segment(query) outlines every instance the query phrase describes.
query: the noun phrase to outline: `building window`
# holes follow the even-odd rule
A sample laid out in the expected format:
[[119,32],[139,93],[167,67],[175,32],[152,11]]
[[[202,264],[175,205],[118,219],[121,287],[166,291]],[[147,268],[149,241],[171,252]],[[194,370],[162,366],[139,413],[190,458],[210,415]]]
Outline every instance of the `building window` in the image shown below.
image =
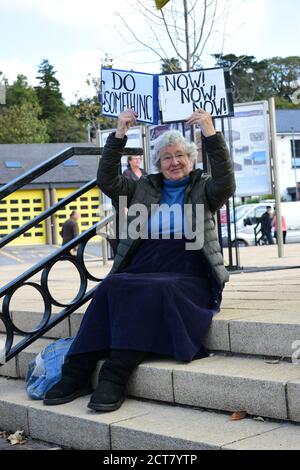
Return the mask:
[[16,161],[5,161],[5,164],[6,168],[22,168],[22,166],[20,162]]
[[63,164],[63,166],[68,167],[76,167],[78,166],[78,162],[76,160],[72,159],[70,160],[66,160]]
[[295,168],[295,160],[296,162],[296,168],[300,168],[300,140],[292,140],[291,143],[291,148],[292,164],[292,168]]

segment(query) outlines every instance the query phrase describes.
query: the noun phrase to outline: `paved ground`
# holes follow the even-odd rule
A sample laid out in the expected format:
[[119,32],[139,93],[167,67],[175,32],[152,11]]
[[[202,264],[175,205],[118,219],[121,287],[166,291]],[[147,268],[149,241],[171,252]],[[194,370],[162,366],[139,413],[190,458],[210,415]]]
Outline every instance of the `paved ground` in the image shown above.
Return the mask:
[[[239,248],[240,266],[245,268],[249,267],[272,266],[281,266],[300,265],[300,243],[295,244],[288,244],[284,246],[284,258],[278,260],[278,249],[277,245],[256,247],[252,246]],[[0,249],[0,269],[6,266],[20,266],[24,265],[29,266],[33,265],[52,253],[53,253],[60,247],[57,245],[53,246],[47,245],[33,245],[31,246],[13,246]],[[86,262],[99,262],[102,255],[101,243],[89,243],[86,248],[85,255]],[[224,249],[224,258],[227,265],[229,261],[228,249]],[[233,249],[233,264],[236,264],[235,249]]]
[[[265,267],[269,267],[279,268],[281,267],[300,266],[300,243],[295,244],[290,244],[284,245],[283,252],[283,258],[278,258],[278,249],[277,245],[244,247],[239,249],[240,265],[243,269],[258,267],[258,268]],[[228,249],[224,249],[224,256],[225,264],[229,263]],[[233,250],[233,264],[236,264],[235,254],[235,250]]]
[[[50,245],[27,245],[25,246],[10,246],[4,247],[0,249],[0,266],[23,265],[33,265],[52,253],[54,253],[61,246],[57,245],[52,246]],[[97,261],[101,256],[102,251],[100,243],[88,243],[86,250],[86,259],[90,261]]]
[[[299,301],[297,297],[299,291],[292,285],[300,283],[300,269],[293,269],[285,271],[262,272],[247,274],[232,274],[231,281],[227,284],[224,294],[223,308],[231,310],[237,308],[241,311],[252,309],[270,309],[275,302],[277,308],[288,311],[288,306],[294,310],[293,300],[298,302],[297,308],[300,314]],[[284,258],[278,258],[275,246],[251,247],[240,249],[242,263],[243,267],[287,267],[291,266],[300,268],[300,244],[286,245]],[[80,280],[78,273],[69,262],[58,262],[50,272],[48,285],[52,294],[57,300],[69,302],[77,295]],[[30,287],[23,287],[14,294],[11,306],[11,311],[41,311],[43,306],[39,293]],[[18,264],[12,265],[0,266],[0,288],[28,269],[30,265]],[[104,278],[111,268],[111,261],[105,266],[99,261],[87,260],[86,265],[90,272],[100,278]],[[278,292],[278,286],[283,284],[287,286],[283,294]],[[40,273],[30,279],[39,281]],[[95,282],[89,281],[89,288],[94,286]],[[58,307],[53,312],[61,311]],[[81,308],[85,310],[86,306]]]
[[11,445],[11,443],[6,439],[2,437],[0,437],[0,451],[13,451],[44,450],[61,450],[61,448],[56,445],[43,442],[42,441],[34,440],[29,437],[27,439],[25,443],[21,445]]

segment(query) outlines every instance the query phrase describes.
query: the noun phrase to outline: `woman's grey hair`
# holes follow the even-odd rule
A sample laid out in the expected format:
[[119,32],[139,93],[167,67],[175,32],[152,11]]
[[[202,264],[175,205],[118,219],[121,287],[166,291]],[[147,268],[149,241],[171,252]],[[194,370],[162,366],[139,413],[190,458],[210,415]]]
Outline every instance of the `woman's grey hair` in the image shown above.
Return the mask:
[[160,136],[154,146],[154,153],[152,157],[152,163],[159,172],[161,170],[160,163],[160,154],[161,150],[170,145],[177,144],[181,144],[184,150],[187,154],[189,159],[192,167],[194,162],[197,158],[198,151],[195,143],[189,143],[184,137],[181,132],[176,130],[172,130],[166,132]]

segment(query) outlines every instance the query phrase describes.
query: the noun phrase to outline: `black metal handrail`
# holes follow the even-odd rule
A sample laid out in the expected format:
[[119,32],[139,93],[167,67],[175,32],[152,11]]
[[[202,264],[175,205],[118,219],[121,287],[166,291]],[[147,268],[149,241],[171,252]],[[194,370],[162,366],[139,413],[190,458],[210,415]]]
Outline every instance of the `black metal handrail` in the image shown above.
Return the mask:
[[[101,282],[103,278],[97,278],[88,271],[84,261],[84,250],[89,240],[96,235],[105,236],[110,241],[106,233],[100,230],[113,221],[113,215],[103,218],[105,219],[93,226],[84,233],[75,238],[60,248],[53,254],[49,256],[3,287],[0,291],[0,298],[3,298],[2,314],[0,312],[0,320],[2,320],[6,329],[5,361],[8,361],[63,320],[86,302],[92,298],[95,288],[86,292],[87,286],[87,280]],[[12,297],[18,289],[27,285],[36,288],[41,295],[44,301],[44,309],[42,321],[31,331],[25,332],[15,325],[12,316],[10,309],[10,304]],[[50,271],[58,261],[68,261],[72,263],[80,274],[80,285],[77,296],[67,304],[59,303],[52,297],[48,284],[48,278]],[[55,314],[55,318],[51,318],[52,307],[56,305],[66,307],[59,313]],[[41,271],[41,279],[40,283],[26,281]],[[70,249],[78,245],[77,257],[73,257],[68,254]],[[24,335],[23,339],[13,346],[14,340],[16,335]]]
[[[96,288],[90,289],[87,293],[87,280],[99,282],[103,280],[96,277],[89,272],[84,261],[84,250],[89,240],[96,235],[101,235],[109,241],[114,252],[115,241],[108,237],[107,230],[102,231],[114,220],[112,215],[105,218],[38,263],[0,289],[0,299],[3,298],[2,310],[0,317],[5,327],[6,333],[6,340],[3,354],[0,358],[0,365],[8,361],[67,317],[85,303],[91,299]],[[10,309],[11,300],[17,289],[27,285],[34,287],[41,295],[44,302],[44,309],[42,321],[32,331],[23,331],[14,323]],[[4,186],[0,190],[0,201],[22,187],[27,185],[35,179],[63,162],[74,155],[101,155],[104,148],[88,147],[69,148],[50,158]],[[72,263],[80,275],[80,285],[78,293],[75,298],[66,304],[59,302],[52,297],[48,284],[49,272],[57,262],[66,260]],[[0,248],[7,244],[60,209],[91,189],[96,185],[96,178],[83,186],[10,234],[0,240]],[[127,148],[123,151],[128,155],[143,154],[143,148]],[[27,281],[41,271],[41,278],[40,283]],[[52,318],[52,306],[65,307]],[[69,255],[70,249],[78,245],[76,257]],[[22,340],[15,344],[16,335],[24,336]]]

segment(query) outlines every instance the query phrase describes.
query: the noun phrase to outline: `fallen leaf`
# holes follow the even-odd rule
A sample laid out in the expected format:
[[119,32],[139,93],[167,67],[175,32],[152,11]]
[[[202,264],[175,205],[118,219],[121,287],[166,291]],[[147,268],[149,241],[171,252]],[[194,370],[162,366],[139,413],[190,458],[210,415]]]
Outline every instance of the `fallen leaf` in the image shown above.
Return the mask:
[[236,421],[245,419],[247,415],[247,412],[245,411],[237,411],[239,412],[234,412],[231,416],[230,420],[232,421]]
[[11,444],[12,445],[21,445],[25,444],[27,440],[26,441],[25,435],[25,431],[21,430],[17,430],[14,434],[9,435],[7,439]]
[[265,422],[265,419],[262,417],[254,417],[253,419],[256,421]]

